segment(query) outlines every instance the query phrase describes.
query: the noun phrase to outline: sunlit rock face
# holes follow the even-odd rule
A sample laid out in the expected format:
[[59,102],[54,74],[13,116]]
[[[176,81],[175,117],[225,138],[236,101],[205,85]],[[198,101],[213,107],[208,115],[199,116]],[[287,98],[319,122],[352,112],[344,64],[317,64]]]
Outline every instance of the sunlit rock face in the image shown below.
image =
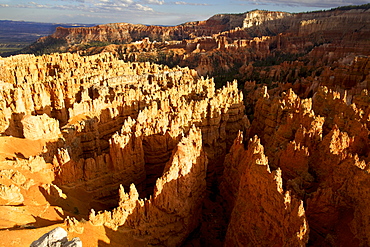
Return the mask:
[[[3,59],[4,64],[2,78],[4,89],[1,93],[4,110],[1,117],[3,147],[2,160],[4,167],[13,166],[17,169],[2,177],[7,181],[1,197],[5,204],[28,206],[23,225],[34,225],[33,218],[49,217],[55,219],[55,224],[64,218],[68,231],[83,234],[85,226],[69,216],[89,220],[87,224],[95,229],[109,228],[113,235],[105,234],[113,241],[120,241],[122,228],[128,230],[125,238],[133,244],[138,243],[173,246],[182,243],[201,222],[202,206],[212,182],[221,176],[224,158],[239,130],[246,130],[250,124],[244,113],[243,97],[235,82],[227,84],[224,88],[216,90],[212,79],[205,79],[198,76],[196,72],[187,68],[170,69],[165,66],[146,63],[126,63],[109,54],[82,57],[72,54],[56,54],[39,57],[25,55]],[[34,209],[35,203],[48,208],[46,212],[35,214]],[[15,145],[26,145],[18,150],[10,150]],[[41,226],[42,222],[36,222],[36,227]],[[12,222],[8,223],[9,227],[13,227]]]
[[86,28],[58,29],[53,35],[40,39],[33,48],[42,47],[41,53],[47,52],[51,41],[71,52],[39,56],[21,55],[0,59],[0,228],[9,230],[0,242],[3,246],[29,246],[61,227],[67,231],[69,240],[79,238],[84,246],[356,246],[369,246],[368,174],[369,162],[369,88],[369,9],[358,8],[294,14],[258,10],[236,15],[226,14],[215,15],[206,21],[188,23],[174,27],[159,27],[119,23]]

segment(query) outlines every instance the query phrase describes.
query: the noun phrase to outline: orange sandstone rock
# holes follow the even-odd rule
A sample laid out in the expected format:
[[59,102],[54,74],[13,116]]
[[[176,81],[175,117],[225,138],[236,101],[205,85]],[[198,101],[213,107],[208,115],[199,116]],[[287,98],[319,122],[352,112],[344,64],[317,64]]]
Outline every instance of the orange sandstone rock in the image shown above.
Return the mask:
[[131,185],[129,193],[125,193],[122,185],[119,193],[120,195],[119,206],[111,212],[106,211],[98,213],[92,211],[89,217],[91,223],[95,226],[104,225],[108,228],[113,230],[110,239],[117,246],[124,246],[130,243],[131,245],[142,244],[174,246],[182,242],[189,233],[197,226],[199,218],[202,198],[205,194],[206,184],[206,173],[207,159],[202,147],[201,140],[201,132],[193,127],[190,131],[188,136],[183,138],[174,150],[170,160],[166,165],[164,173],[157,181],[154,190],[153,197],[144,200],[139,199],[139,195],[134,185]]
[[[243,95],[238,90],[236,82],[228,83],[225,87],[216,90],[212,79],[199,78],[196,72],[187,68],[174,68],[146,63],[125,63],[110,54],[103,54],[87,57],[81,57],[75,54],[56,54],[42,57],[26,56],[12,57],[3,61],[10,66],[1,78],[12,86],[0,92],[9,110],[2,112],[2,135],[16,135],[19,140],[27,136],[29,144],[40,138],[51,138],[29,156],[24,150],[12,164],[16,164],[29,178],[33,178],[36,183],[22,182],[19,195],[24,197],[24,203],[28,209],[22,221],[27,227],[48,225],[38,217],[45,217],[50,224],[59,224],[68,217],[64,224],[72,233],[97,244],[100,240],[93,238],[89,239],[89,230],[98,236],[103,236],[107,227],[106,235],[115,245],[120,243],[122,229],[129,229],[124,237],[134,243],[142,242],[156,244],[162,243],[173,246],[181,244],[194,229],[198,227],[201,219],[203,201],[207,191],[222,173],[224,156],[239,131],[248,128],[250,122],[244,115]],[[43,213],[34,214],[34,203],[47,208]],[[91,209],[96,212],[87,224],[83,219],[87,220]],[[15,87],[18,91],[17,97],[10,97]],[[14,221],[9,221],[6,226],[14,228]],[[7,154],[10,149],[5,154],[9,160],[16,156]],[[38,108],[39,102],[44,102],[44,108]],[[129,196],[123,192],[131,187]],[[39,91],[36,97],[28,97]],[[48,179],[40,180],[40,175]]]
[[[232,158],[233,166],[238,168],[241,173],[235,173],[236,179],[240,181],[235,203],[232,213],[224,245],[231,246],[264,245],[283,246],[301,246],[307,244],[309,230],[302,201],[291,196],[290,191],[283,191],[283,183],[280,169],[273,171],[270,170],[267,157],[264,154],[263,148],[256,137],[248,143],[248,149],[243,152],[233,152],[235,149],[231,151],[227,158]],[[233,145],[240,145],[238,142]],[[225,185],[225,192],[228,190]]]

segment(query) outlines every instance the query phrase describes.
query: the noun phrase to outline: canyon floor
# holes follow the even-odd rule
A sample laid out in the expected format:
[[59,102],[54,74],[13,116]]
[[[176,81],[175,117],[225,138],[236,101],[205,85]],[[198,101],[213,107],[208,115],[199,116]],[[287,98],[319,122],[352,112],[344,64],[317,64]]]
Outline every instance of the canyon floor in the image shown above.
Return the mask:
[[207,20],[170,27],[147,26],[122,23],[76,28],[57,28],[54,34],[42,38],[22,51],[28,53],[0,59],[0,246],[27,246],[56,227],[67,229],[69,239],[79,236],[84,246],[364,246],[370,245],[370,185],[369,181],[370,149],[370,18],[368,5],[315,12],[294,14],[258,10],[236,15],[216,15]]

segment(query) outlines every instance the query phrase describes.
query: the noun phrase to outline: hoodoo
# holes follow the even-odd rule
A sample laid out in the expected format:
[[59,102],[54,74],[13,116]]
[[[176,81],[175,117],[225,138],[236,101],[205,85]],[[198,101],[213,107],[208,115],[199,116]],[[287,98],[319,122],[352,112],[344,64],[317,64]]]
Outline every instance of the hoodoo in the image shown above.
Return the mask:
[[369,140],[370,132],[370,25],[369,4],[305,13],[292,13],[256,10],[240,14],[218,14],[205,21],[187,23],[173,27],[137,25],[125,23],[108,24],[85,28],[58,28],[53,35],[41,38],[23,51],[30,53],[0,59],[0,213],[0,246],[36,246],[57,241],[62,247],[70,244],[91,246],[369,246],[370,230]]

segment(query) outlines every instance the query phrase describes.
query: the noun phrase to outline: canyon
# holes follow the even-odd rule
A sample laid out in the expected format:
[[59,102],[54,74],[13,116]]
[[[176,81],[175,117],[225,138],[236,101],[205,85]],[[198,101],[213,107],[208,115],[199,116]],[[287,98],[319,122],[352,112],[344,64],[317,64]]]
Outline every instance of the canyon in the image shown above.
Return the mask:
[[2,246],[29,246],[58,231],[66,230],[69,239],[81,242],[85,246],[366,246],[370,244],[369,178],[370,88],[370,18],[368,5],[297,14],[257,10],[239,14],[218,14],[207,20],[170,27],[145,26],[122,23],[74,28],[58,28],[52,35],[41,38],[25,50],[26,54],[0,58],[0,228],[3,233],[0,242]]

